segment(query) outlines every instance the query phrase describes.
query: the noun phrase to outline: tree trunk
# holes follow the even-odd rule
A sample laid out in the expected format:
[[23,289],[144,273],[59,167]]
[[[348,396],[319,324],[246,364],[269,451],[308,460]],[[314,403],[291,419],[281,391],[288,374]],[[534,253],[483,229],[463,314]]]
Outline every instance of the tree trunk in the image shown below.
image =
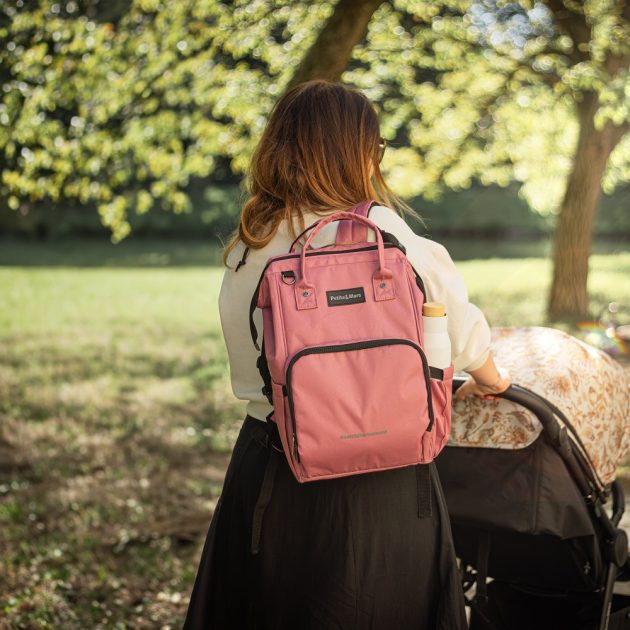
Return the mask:
[[287,88],[288,89],[300,83],[313,79],[326,79],[332,81],[338,81],[348,65],[353,48],[365,37],[370,19],[383,0],[339,0],[332,14],[298,67]]
[[601,195],[601,181],[609,156],[626,131],[625,127],[617,127],[608,121],[602,130],[597,130],[594,125],[594,117],[598,107],[598,98],[594,92],[584,92],[582,101],[575,104],[580,128],[579,137],[572,170],[568,179],[566,190],[555,230],[553,248],[553,278],[547,310],[549,320],[586,318],[588,311],[587,276],[590,249],[595,218]]

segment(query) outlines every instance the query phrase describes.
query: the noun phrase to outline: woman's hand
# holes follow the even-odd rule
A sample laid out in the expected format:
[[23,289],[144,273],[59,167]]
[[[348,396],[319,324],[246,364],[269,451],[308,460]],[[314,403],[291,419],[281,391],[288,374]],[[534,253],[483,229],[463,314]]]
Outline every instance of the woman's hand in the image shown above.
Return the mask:
[[[511,385],[511,378],[507,370],[503,368],[496,367],[491,357],[487,360],[492,363],[490,365],[486,364],[478,370],[472,371],[465,383],[456,391],[456,399],[464,400],[466,396],[471,394],[484,399],[494,399],[494,396],[503,392]],[[493,367],[496,378],[491,382],[487,381],[488,369]]]

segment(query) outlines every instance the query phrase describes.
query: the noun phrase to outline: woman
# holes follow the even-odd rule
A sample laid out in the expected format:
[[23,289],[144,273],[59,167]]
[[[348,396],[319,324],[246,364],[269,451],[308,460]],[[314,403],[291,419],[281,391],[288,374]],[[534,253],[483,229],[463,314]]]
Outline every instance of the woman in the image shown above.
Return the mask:
[[[209,528],[184,628],[188,630],[219,628],[282,630],[324,629],[453,630],[466,627],[463,596],[445,503],[434,464],[299,484],[292,475],[283,455],[278,458],[267,430],[266,418],[273,409],[261,390],[263,382],[256,366],[258,354],[249,337],[248,306],[267,258],[286,252],[301,231],[324,215],[376,198],[383,204],[371,208],[369,218],[404,244],[408,257],[424,281],[428,299],[446,304],[455,370],[467,370],[471,376],[458,394],[486,396],[506,390],[510,377],[498,371],[489,352],[490,332],[483,314],[468,301],[466,287],[444,247],[416,235],[393,208],[411,212],[387,187],[378,167],[384,148],[374,107],[360,92],[337,84],[317,80],[297,86],[284,95],[275,106],[250,165],[250,197],[242,211],[239,228],[224,251],[225,272],[219,299],[221,321],[229,357],[234,396],[247,401],[246,416],[230,461],[221,497]],[[334,243],[338,221],[325,226],[313,240],[313,247]],[[263,481],[270,457],[279,460],[272,489]],[[426,473],[427,491],[419,492],[418,475]],[[260,310],[256,310],[257,328],[263,330]],[[259,538],[257,549],[251,538]]]

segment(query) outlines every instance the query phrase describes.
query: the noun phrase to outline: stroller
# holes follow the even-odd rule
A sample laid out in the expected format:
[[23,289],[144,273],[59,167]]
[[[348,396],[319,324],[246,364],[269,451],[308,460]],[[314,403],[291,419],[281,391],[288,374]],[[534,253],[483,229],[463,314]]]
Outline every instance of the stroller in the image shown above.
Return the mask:
[[[630,388],[624,370],[607,355],[560,331],[539,327],[493,329],[492,349],[498,363],[509,369],[515,384],[496,401],[486,401],[473,397],[454,402],[451,439],[436,461],[448,506],[470,619],[470,630],[630,630],[630,590],[621,583],[630,579],[627,533],[619,527],[624,511],[624,496],[619,482],[615,479],[616,469],[630,451]],[[454,391],[465,381],[455,377]]]

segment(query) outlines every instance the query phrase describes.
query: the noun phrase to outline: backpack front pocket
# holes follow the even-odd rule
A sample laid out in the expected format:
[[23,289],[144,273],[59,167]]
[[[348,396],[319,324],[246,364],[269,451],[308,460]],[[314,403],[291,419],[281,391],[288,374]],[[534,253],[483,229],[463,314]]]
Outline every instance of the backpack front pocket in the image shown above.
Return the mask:
[[429,368],[421,347],[409,339],[379,339],[305,348],[292,357],[286,368],[286,389],[289,417],[285,419],[288,441],[293,446],[290,455],[299,480],[304,481],[320,478],[342,476],[410,465],[420,462],[422,436],[433,424]]

